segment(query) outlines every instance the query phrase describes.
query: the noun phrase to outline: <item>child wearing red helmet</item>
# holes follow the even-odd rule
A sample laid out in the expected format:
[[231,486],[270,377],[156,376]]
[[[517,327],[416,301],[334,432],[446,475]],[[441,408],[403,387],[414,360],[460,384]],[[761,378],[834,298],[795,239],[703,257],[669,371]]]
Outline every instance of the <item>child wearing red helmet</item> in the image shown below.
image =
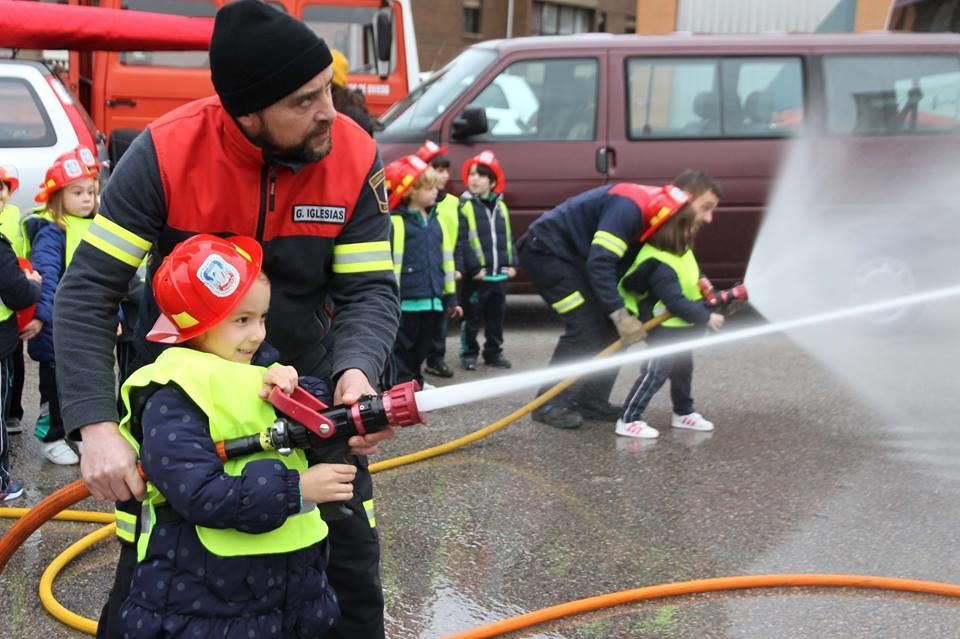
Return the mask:
[[[704,301],[698,285],[701,275],[692,247],[696,235],[703,223],[702,217],[693,204],[691,196],[673,185],[666,185],[665,189],[680,206],[656,205],[655,200],[643,212],[646,231],[639,237],[644,244],[618,284],[627,311],[644,321],[666,312],[674,314],[652,333],[647,341],[653,345],[690,338],[692,333],[705,325],[716,331],[724,325],[724,316],[712,310]],[[640,375],[627,396],[622,416],[616,423],[615,432],[619,436],[637,438],[656,438],[660,433],[640,418],[655,393],[670,379],[673,410],[671,425],[676,428],[705,432],[713,431],[714,425],[695,411],[691,394],[693,366],[692,353],[688,351],[643,362]]]
[[15,385],[15,360],[19,351],[22,371],[22,354],[16,311],[28,308],[39,300],[41,294],[40,275],[33,271],[26,272],[22,270],[12,243],[4,233],[0,232],[0,504],[18,498],[23,492],[23,483],[11,477],[8,454],[8,428],[7,417],[10,413],[10,405],[13,401],[12,392]]
[[484,325],[485,339],[483,357],[486,365],[501,368],[511,368],[512,364],[503,355],[503,326],[506,302],[505,281],[515,276],[517,263],[513,243],[509,212],[503,198],[506,181],[504,173],[492,151],[486,149],[466,162],[462,168],[462,179],[469,189],[461,198],[460,240],[464,257],[464,277],[463,294],[465,319],[461,336],[461,367],[466,370],[476,370],[480,349],[477,338],[481,325]]
[[80,458],[67,443],[60,412],[56,378],[52,320],[55,294],[62,276],[97,211],[98,169],[92,153],[84,147],[79,147],[58,157],[48,169],[43,183],[35,199],[42,206],[24,219],[23,226],[28,258],[43,279],[41,298],[37,305],[35,316],[24,328],[23,335],[31,358],[38,362],[41,408],[34,434],[41,442],[41,452],[48,461],[60,465],[78,464]]
[[[416,152],[417,156],[432,167],[436,173],[438,193],[436,206],[438,219],[445,230],[452,237],[459,238],[459,198],[446,190],[450,175],[451,166],[447,147],[441,146],[428,139]],[[454,376],[454,372],[445,362],[447,327],[447,318],[444,316],[441,326],[435,335],[428,352],[423,372],[448,379]],[[458,241],[454,247],[455,277],[457,281],[462,280],[462,252]]]
[[263,367],[256,364],[263,352],[271,284],[261,270],[262,248],[249,237],[222,238],[200,234],[181,243],[162,261],[152,285],[161,314],[146,339],[170,345],[154,363],[138,369],[121,387],[126,415],[119,428],[138,453],[148,482],[138,545],[138,567],[122,610],[120,635],[142,638],[177,636],[247,639],[251,637],[324,637],[339,619],[339,606],[325,575],[327,527],[315,504],[351,499],[356,468],[348,464],[320,464],[308,468],[305,452],[297,448],[286,455],[271,451],[221,461],[216,442],[262,433],[278,416],[266,399],[275,387],[290,395],[299,383],[324,401],[329,401],[329,388],[317,379],[299,377],[290,366]]
[[401,320],[394,348],[396,371],[391,384],[414,380],[423,385],[422,366],[437,335],[445,330],[445,313],[451,318],[459,318],[463,312],[456,299],[454,252],[456,237],[439,221],[436,203],[438,189],[436,173],[428,164],[414,154],[392,163],[385,169],[393,229],[391,242],[401,301]]

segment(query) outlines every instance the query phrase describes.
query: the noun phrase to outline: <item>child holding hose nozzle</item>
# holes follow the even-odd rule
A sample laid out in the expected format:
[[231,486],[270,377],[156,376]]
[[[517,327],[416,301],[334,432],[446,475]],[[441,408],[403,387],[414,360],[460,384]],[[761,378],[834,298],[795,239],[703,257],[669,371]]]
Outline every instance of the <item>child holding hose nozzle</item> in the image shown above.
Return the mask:
[[[289,366],[260,367],[252,364],[264,341],[271,286],[261,270],[262,248],[248,237],[219,238],[211,235],[196,235],[178,245],[159,267],[152,286],[161,315],[146,339],[176,346],[166,349],[154,363],[137,370],[123,385],[122,398],[127,409],[120,431],[137,451],[148,481],[138,544],[138,566],[121,613],[121,635],[143,639],[172,636],[230,637],[325,637],[340,615],[336,597],[327,580],[327,526],[314,504],[350,500],[356,467],[346,464],[320,464],[308,468],[304,451],[262,452],[222,462],[215,443],[263,432],[278,416],[266,399],[275,387],[288,394],[309,381]],[[312,393],[329,402],[329,389],[317,379]]]
[[[673,315],[652,332],[648,342],[652,344],[681,340],[692,336],[693,327],[705,325],[716,331],[724,325],[724,316],[715,310],[722,300],[733,295],[725,291],[718,294],[701,274],[692,249],[695,236],[703,222],[692,205],[688,205],[652,219],[646,232],[646,242],[620,281],[619,286],[626,308],[644,322],[667,311]],[[616,435],[638,438],[656,438],[660,432],[640,419],[650,400],[669,378],[671,382],[671,397],[673,405],[672,427],[704,432],[712,431],[715,425],[695,411],[691,392],[693,365],[692,353],[687,351],[675,355],[652,359],[643,363],[640,374],[627,397],[622,417],[616,422]],[[709,285],[708,294],[713,303],[703,298],[700,281]]]

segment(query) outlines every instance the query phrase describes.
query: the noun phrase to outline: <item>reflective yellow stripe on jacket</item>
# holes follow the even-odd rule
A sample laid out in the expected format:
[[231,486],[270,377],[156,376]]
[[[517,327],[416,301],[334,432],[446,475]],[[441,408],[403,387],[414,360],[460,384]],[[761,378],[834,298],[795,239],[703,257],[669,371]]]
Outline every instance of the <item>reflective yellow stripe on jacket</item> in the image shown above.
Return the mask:
[[565,314],[577,308],[585,303],[585,299],[579,290],[574,292],[562,299],[552,304],[552,308],[559,314]]
[[626,243],[619,237],[606,231],[599,230],[593,235],[592,243],[600,246],[615,254],[618,258],[622,258],[626,252],[628,247]]
[[97,248],[108,255],[134,268],[138,267],[144,259],[152,244],[101,215],[96,215],[83,238],[83,241]]
[[394,270],[393,262],[391,254],[390,243],[385,240],[380,241],[340,244],[334,245],[332,270],[334,274],[352,274]]

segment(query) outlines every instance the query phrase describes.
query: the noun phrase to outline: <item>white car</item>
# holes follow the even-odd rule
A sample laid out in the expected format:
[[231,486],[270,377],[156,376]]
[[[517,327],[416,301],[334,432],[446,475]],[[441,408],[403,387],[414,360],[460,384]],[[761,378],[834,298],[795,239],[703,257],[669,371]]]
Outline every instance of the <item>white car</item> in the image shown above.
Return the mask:
[[0,164],[19,177],[20,186],[9,202],[19,207],[23,214],[37,206],[34,200],[48,168],[59,155],[82,144],[94,151],[100,159],[106,158],[101,139],[87,113],[55,75],[43,64],[35,61],[4,59],[0,61]]

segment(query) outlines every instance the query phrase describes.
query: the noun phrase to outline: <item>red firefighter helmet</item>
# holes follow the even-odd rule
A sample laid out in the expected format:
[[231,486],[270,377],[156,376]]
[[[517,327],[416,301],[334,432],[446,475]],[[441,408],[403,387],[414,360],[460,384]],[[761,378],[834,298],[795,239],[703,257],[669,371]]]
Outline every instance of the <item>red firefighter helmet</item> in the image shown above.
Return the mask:
[[668,184],[662,187],[640,187],[647,190],[648,201],[641,207],[645,228],[640,237],[640,241],[645,241],[669,219],[686,205],[691,197],[685,192],[672,184]]
[[87,148],[81,146],[59,156],[48,169],[40,191],[35,197],[35,201],[39,203],[46,203],[52,194],[73,182],[83,179],[96,179],[98,175],[98,167],[91,151]]
[[429,163],[435,158],[440,155],[446,155],[448,151],[447,147],[437,145],[436,143],[430,140],[426,140],[424,144],[417,150],[415,155],[427,163]]
[[146,337],[150,341],[173,344],[183,342],[202,334],[215,326],[228,316],[247,293],[260,272],[262,263],[262,248],[254,239],[243,236],[234,236],[226,239],[206,234],[198,234],[182,242],[163,260],[153,280],[153,293],[162,313]]
[[393,209],[397,207],[419,178],[430,167],[425,161],[416,155],[409,155],[388,164],[385,170],[386,185],[388,192],[388,206]]
[[467,160],[462,167],[461,176],[462,182],[467,186],[470,169],[477,164],[488,167],[495,174],[496,183],[491,189],[496,193],[501,195],[504,191],[506,182],[504,173],[492,150],[484,150],[475,156]]
[[6,183],[8,185],[11,194],[17,191],[19,187],[19,177],[16,168],[11,166],[0,166],[0,182]]
[[[18,332],[22,332],[28,323],[34,318],[36,309],[36,304],[33,305],[15,312],[18,328]],[[21,269],[26,273],[33,272],[32,264],[26,258],[18,257],[18,262]]]

